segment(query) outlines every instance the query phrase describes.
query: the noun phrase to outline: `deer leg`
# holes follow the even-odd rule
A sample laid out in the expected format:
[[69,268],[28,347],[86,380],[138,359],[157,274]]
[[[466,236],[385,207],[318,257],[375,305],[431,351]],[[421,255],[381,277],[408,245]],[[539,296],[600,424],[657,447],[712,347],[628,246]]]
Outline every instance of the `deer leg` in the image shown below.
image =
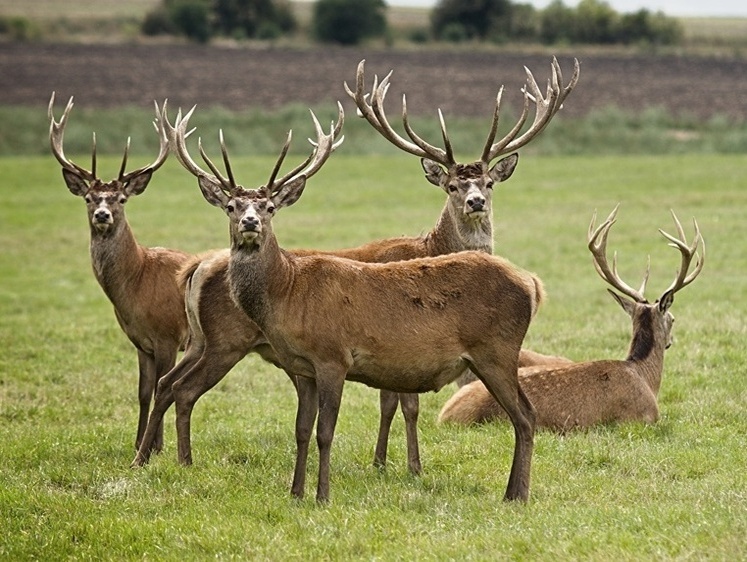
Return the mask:
[[327,369],[327,374],[322,371],[326,378],[317,378],[319,413],[317,425],[317,442],[319,450],[319,468],[316,499],[318,503],[325,503],[329,501],[329,483],[331,448],[342,396],[345,371],[333,366],[332,369]]
[[201,350],[197,350],[192,347],[188,347],[181,361],[158,381],[155,394],[154,406],[149,416],[147,425],[134,460],[131,462],[131,467],[141,466],[147,463],[150,457],[154,442],[157,436],[159,429],[163,427],[163,416],[174,401],[172,385],[182,377],[196,362],[201,354]]
[[[164,350],[156,350],[154,354],[155,377],[150,394],[151,399],[155,399],[155,394],[159,380],[174,368],[178,351],[178,346]],[[153,452],[160,453],[163,447],[163,420],[158,426],[156,434],[151,448]]]
[[417,426],[419,411],[419,395],[415,393],[400,393],[399,398],[405,423],[407,444],[408,460],[408,467],[411,473],[417,475],[421,474],[422,469],[420,460],[419,451]]
[[291,494],[298,499],[303,498],[305,489],[305,479],[309,445],[314,424],[317,418],[318,402],[317,388],[315,379],[300,376],[296,377],[290,376],[297,390],[298,402],[295,430],[295,434],[297,450]]
[[176,424],[178,455],[178,462],[183,465],[192,465],[191,440],[191,415],[197,400],[222,380],[228,373],[246,354],[247,350],[243,349],[233,353],[222,350],[212,350],[208,346],[197,362],[180,378],[172,386],[176,415]]
[[506,362],[505,357],[502,361],[497,358],[492,361],[481,364],[475,363],[473,369],[494,397],[507,413],[514,428],[515,436],[515,445],[512,465],[504,500],[510,501],[517,500],[524,502],[528,500],[536,414],[534,409],[518,382],[518,363],[516,359]]
[[380,421],[379,432],[375,452],[373,465],[377,467],[384,468],[386,463],[389,433],[391,425],[399,403],[399,393],[384,390],[380,390]]
[[[135,449],[139,450],[147,426],[149,414],[150,405],[156,386],[157,374],[154,357],[144,351],[138,350],[139,383],[138,388],[139,414]],[[153,447],[155,450],[155,442]]]

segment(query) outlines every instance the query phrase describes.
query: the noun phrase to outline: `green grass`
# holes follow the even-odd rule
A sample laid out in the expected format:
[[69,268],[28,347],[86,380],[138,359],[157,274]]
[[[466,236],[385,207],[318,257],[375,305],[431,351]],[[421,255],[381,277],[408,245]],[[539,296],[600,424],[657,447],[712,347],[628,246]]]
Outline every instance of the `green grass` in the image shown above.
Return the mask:
[[[403,424],[398,417],[393,429],[388,470],[381,472],[370,466],[378,417],[376,392],[357,384],[347,384],[332,455],[331,505],[315,506],[316,455],[312,452],[306,499],[298,503],[288,496],[293,463],[294,392],[283,374],[252,356],[242,361],[226,379],[198,403],[193,418],[194,467],[182,468],[176,462],[172,412],[167,416],[166,449],[144,469],[130,470],[136,419],[136,360],[90,270],[84,204],[66,191],[52,157],[0,158],[0,247],[0,490],[0,559],[128,559],[407,560],[426,559],[597,560],[688,559],[735,560],[747,557],[746,418],[747,400],[745,326],[747,256],[744,251],[744,158],[740,155],[599,156],[541,157],[525,153],[513,178],[495,190],[496,250],[543,277],[549,298],[531,328],[526,344],[537,350],[582,359],[623,356],[628,344],[630,321],[609,298],[585,247],[586,227],[594,209],[605,215],[618,201],[623,203],[610,239],[624,279],[636,284],[651,253],[650,298],[655,298],[671,282],[679,258],[655,229],[673,231],[668,209],[674,208],[691,234],[690,217],[697,217],[709,250],[703,274],[675,298],[675,345],[668,351],[660,396],[661,420],[654,427],[631,424],[602,427],[561,437],[544,432],[537,433],[530,503],[524,506],[502,503],[514,439],[506,424],[466,429],[436,426],[435,416],[454,388],[423,396],[420,429],[424,474],[420,479],[407,474]],[[401,156],[353,156],[340,153],[312,180],[299,204],[279,215],[275,227],[284,246],[331,248],[358,244],[379,237],[419,233],[433,226],[444,196],[423,180],[416,158]],[[193,180],[172,158],[156,176],[145,194],[128,203],[128,216],[141,242],[196,251],[227,245],[226,217],[203,201]],[[244,184],[264,181],[273,157],[242,158],[235,152],[235,172]],[[101,170],[117,169],[117,157],[101,158]]]

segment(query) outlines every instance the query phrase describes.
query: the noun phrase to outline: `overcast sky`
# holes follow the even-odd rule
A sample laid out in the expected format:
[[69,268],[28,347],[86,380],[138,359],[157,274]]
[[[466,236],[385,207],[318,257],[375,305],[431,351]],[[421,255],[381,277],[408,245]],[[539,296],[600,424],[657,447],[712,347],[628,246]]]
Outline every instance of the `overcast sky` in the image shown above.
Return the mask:
[[[720,16],[724,17],[735,16],[747,17],[747,0],[741,0],[613,0],[606,0],[616,11],[622,13],[633,12],[643,8],[653,11],[663,11],[666,15],[675,16]],[[424,6],[429,7],[435,4],[437,0],[386,0],[387,4],[394,5]],[[529,3],[538,8],[545,8],[552,0],[513,0],[513,3]],[[574,6],[579,2],[576,0],[563,0],[565,5]]]

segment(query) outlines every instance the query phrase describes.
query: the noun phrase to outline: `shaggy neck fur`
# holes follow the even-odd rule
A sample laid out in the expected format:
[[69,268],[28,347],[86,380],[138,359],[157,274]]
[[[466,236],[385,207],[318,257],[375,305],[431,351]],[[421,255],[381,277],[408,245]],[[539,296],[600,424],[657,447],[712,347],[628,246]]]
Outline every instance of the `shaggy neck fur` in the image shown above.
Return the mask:
[[435,227],[426,237],[426,243],[429,248],[429,255],[436,255],[447,254],[465,250],[476,250],[493,254],[493,233],[490,208],[481,218],[469,219],[460,211],[454,211],[451,205],[447,202]]
[[123,218],[103,231],[91,225],[90,251],[93,270],[97,280],[107,296],[115,307],[129,296],[128,284],[139,277],[142,271],[143,257],[143,250],[137,242],[125,218]]

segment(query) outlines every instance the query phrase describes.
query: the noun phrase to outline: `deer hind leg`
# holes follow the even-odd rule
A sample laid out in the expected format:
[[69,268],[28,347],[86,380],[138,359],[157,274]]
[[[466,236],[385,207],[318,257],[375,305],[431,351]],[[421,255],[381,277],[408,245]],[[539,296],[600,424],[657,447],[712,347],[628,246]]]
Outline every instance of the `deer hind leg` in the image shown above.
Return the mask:
[[389,434],[392,422],[399,404],[399,394],[395,392],[384,390],[380,390],[380,421],[379,430],[373,463],[375,467],[384,468],[386,464]]
[[142,466],[148,462],[156,438],[163,425],[163,418],[166,412],[174,401],[172,385],[188,372],[200,357],[202,350],[190,345],[178,364],[159,380],[156,388],[154,404],[149,416],[147,424],[134,460],[133,460],[130,467]]
[[411,473],[417,475],[421,474],[422,469],[419,452],[417,425],[419,413],[419,395],[414,393],[400,393],[399,398],[405,423],[407,444],[408,460],[408,467]]
[[315,379],[300,376],[296,377],[289,375],[294,383],[298,399],[298,403],[295,428],[296,448],[296,459],[291,494],[298,499],[303,498],[305,489],[305,480],[309,446],[318,409],[318,393]]
[[[151,399],[155,399],[155,394],[159,380],[174,368],[179,348],[178,344],[166,349],[156,349],[154,354],[155,370],[155,378],[153,382],[153,387],[150,392]],[[160,453],[163,447],[163,422],[160,422],[156,435],[151,448],[152,452]]]
[[243,349],[238,351],[231,352],[220,349],[214,350],[207,346],[197,362],[180,378],[172,385],[172,389],[175,405],[178,454],[178,462],[183,465],[192,465],[191,435],[191,416],[195,403],[207,392],[222,380],[228,373],[246,354],[247,350]]
[[517,355],[511,360],[495,357],[489,361],[482,360],[473,364],[473,369],[494,397],[507,413],[515,431],[515,445],[512,465],[504,500],[518,500],[524,502],[528,500],[533,446],[536,418],[536,413],[531,403],[518,383],[518,366]]

